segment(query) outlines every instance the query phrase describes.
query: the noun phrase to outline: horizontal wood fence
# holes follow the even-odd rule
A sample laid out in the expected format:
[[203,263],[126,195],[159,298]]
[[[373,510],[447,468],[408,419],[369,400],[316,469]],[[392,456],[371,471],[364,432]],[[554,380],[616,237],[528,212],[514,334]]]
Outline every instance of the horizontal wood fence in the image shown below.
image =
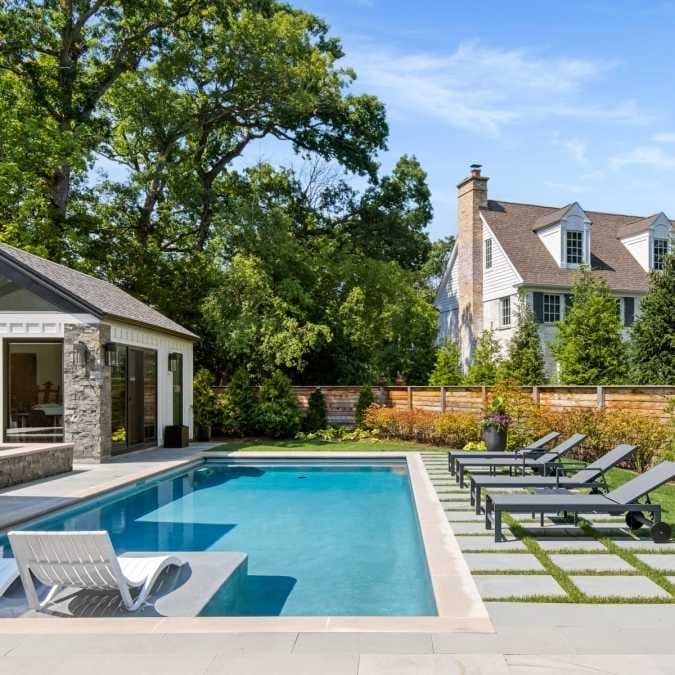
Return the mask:
[[[631,414],[645,415],[665,421],[671,418],[668,409],[669,398],[675,397],[675,386],[557,386],[521,387],[542,406],[557,411],[581,408],[594,408],[618,410]],[[489,392],[489,387],[466,387],[408,386],[376,387],[372,388],[377,403],[399,409],[421,409],[440,412],[466,412],[481,413]],[[353,425],[360,386],[320,386],[326,402],[328,422],[334,425]],[[295,386],[294,390],[300,410],[306,409],[309,396],[316,387],[312,386]],[[224,392],[227,388],[217,387],[216,391]]]

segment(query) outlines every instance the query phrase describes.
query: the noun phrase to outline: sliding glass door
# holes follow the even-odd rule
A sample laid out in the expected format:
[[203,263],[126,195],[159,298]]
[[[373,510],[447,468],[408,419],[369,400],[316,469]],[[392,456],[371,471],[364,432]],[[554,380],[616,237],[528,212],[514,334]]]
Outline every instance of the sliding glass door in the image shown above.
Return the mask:
[[112,370],[112,455],[120,454],[140,446],[157,442],[157,355],[155,351],[130,347],[123,345],[117,345]]

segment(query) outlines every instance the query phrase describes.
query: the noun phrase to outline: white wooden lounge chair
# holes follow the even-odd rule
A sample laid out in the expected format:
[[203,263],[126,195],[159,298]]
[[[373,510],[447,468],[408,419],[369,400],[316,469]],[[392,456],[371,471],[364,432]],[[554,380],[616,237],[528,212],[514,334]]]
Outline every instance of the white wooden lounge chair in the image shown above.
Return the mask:
[[4,594],[16,579],[18,578],[19,574],[15,560],[12,558],[0,558],[0,597]]
[[[34,610],[44,608],[62,588],[69,587],[91,590],[118,590],[128,611],[135,611],[142,606],[159,575],[167,566],[184,564],[178,558],[171,556],[127,557],[116,556],[107,531],[72,532],[13,531],[8,535],[25,591],[29,607]],[[45,585],[52,587],[44,601],[40,602],[34,585],[33,576]],[[141,589],[135,599],[131,596],[131,589]]]

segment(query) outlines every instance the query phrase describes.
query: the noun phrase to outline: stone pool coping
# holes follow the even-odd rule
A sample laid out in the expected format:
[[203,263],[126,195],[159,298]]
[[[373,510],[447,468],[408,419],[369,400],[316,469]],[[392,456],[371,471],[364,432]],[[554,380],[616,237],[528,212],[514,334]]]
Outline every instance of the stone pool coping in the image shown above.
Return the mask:
[[67,632],[90,633],[160,632],[165,633],[262,632],[331,632],[354,631],[377,632],[459,632],[494,633],[494,627],[437,496],[419,453],[385,452],[310,452],[268,452],[240,451],[224,453],[202,450],[182,459],[155,463],[138,472],[88,488],[72,496],[67,504],[59,504],[31,517],[33,519],[79,502],[191,464],[201,459],[217,458],[268,459],[280,460],[287,459],[404,459],[407,464],[438,615],[429,617],[241,617],[81,618],[36,618],[0,619],[0,633],[58,633]]

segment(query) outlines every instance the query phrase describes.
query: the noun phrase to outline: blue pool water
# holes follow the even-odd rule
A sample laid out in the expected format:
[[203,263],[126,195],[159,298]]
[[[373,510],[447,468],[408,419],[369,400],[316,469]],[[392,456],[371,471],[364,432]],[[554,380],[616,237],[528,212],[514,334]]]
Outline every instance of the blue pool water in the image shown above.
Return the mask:
[[[203,610],[203,615],[298,615],[436,615],[436,611],[405,463],[332,462],[237,464],[209,461],[110,495],[31,524],[27,529],[60,530],[109,530],[116,551],[240,551],[248,554],[248,576],[235,594],[225,585]],[[0,550],[7,550],[6,539],[0,538]]]

